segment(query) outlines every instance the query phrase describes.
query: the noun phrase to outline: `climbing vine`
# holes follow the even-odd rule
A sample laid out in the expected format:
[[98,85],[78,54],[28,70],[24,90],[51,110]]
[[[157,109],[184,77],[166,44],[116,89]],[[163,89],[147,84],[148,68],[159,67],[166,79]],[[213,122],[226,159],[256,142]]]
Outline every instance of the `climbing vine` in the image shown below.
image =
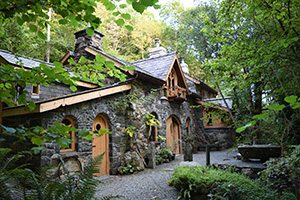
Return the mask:
[[214,121],[221,120],[223,123],[228,124],[230,123],[230,117],[226,111],[221,109],[220,108],[219,106],[213,103],[206,103],[208,104],[204,104],[195,106],[191,106],[191,108],[201,108],[203,111],[203,113],[206,112],[206,115],[200,120],[204,120],[202,121],[207,122],[207,125],[213,125]]
[[159,89],[151,89],[150,93],[146,97],[142,96],[140,97],[135,93],[129,94],[131,93],[122,96],[122,97],[115,98],[114,101],[111,102],[111,106],[117,109],[125,108],[129,107],[131,103],[140,104],[148,103],[151,101],[158,90]]

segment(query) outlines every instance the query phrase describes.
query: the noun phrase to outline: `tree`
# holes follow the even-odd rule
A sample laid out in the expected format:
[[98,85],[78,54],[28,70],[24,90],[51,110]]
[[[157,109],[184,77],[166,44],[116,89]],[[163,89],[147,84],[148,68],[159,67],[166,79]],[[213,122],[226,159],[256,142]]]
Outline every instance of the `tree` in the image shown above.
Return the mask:
[[[238,1],[220,1],[218,5],[220,6],[218,14],[219,23],[210,25],[210,31],[206,31],[207,35],[214,36],[210,38],[210,42],[216,44],[222,44],[218,59],[214,59],[206,60],[204,65],[207,73],[214,73],[216,83],[226,82],[230,84],[236,104],[238,113],[238,119],[245,119],[245,114],[251,117],[264,111],[264,104],[263,97],[266,103],[275,102],[284,104],[284,97],[291,95],[299,96],[300,90],[299,84],[300,72],[299,68],[300,62],[299,56],[300,46],[300,36],[299,3],[296,1],[256,1],[240,0]],[[296,138],[299,131],[299,110],[293,110],[285,109],[277,116],[277,120],[270,123],[283,130],[285,130]],[[286,125],[291,118],[293,126],[286,130]],[[243,98],[238,94],[243,94]],[[246,104],[242,105],[244,101]]]
[[[204,59],[209,59],[217,56],[218,52],[220,48],[220,44],[213,44],[209,42],[210,37],[214,37],[206,34],[203,30],[210,29],[209,25],[212,24],[216,24],[218,20],[216,14],[217,16],[217,6],[210,3],[206,3],[200,4],[193,8],[184,9],[184,8],[178,1],[173,1],[161,9],[160,16],[170,25],[165,30],[164,34],[174,39],[170,45],[172,49],[178,51],[179,55],[185,58],[185,60],[189,65],[190,74],[201,79],[206,82],[210,80],[207,74],[203,74],[203,71],[199,68]],[[210,24],[206,24],[209,22]]]
[[[35,103],[26,101],[26,96],[28,93],[25,89],[26,85],[32,84],[49,86],[49,84],[54,85],[56,81],[69,85],[72,92],[77,90],[75,82],[83,78],[85,81],[89,81],[101,85],[101,80],[105,78],[101,73],[106,70],[111,70],[110,75],[117,77],[122,81],[126,80],[126,75],[121,73],[120,69],[116,69],[111,61],[107,61],[98,54],[93,62],[82,57],[78,64],[71,59],[68,61],[74,66],[66,68],[60,62],[54,62],[54,67],[43,64],[30,70],[25,70],[21,63],[19,68],[9,65],[0,64],[0,69],[1,74],[0,83],[0,101],[8,106],[12,106],[22,104],[28,106],[31,110],[35,108]],[[90,23],[91,27],[86,28],[87,35],[93,35],[94,29],[98,28],[101,23],[101,19],[94,14],[97,7],[97,3],[102,3],[107,11],[115,11],[114,15],[118,17],[115,22],[118,26],[122,26],[125,20],[129,19],[130,15],[122,12],[128,5],[126,4],[115,5],[112,1],[100,1],[96,0],[86,1],[68,1],[64,0],[60,1],[28,1],[30,0],[20,1],[1,1],[0,6],[0,13],[2,22],[15,23],[12,19],[15,18],[21,29],[16,31],[21,32],[28,26],[29,30],[37,35],[41,40],[46,38],[43,31],[49,23],[47,12],[50,8],[54,11],[56,17],[59,18],[59,24],[64,25],[70,25],[76,28],[81,23],[85,24]],[[52,140],[56,137],[46,137],[46,131],[40,127],[15,129],[2,126],[3,130],[9,134],[22,136],[22,131],[33,133],[28,135],[31,142],[39,146],[46,140]],[[158,9],[157,0],[146,0],[141,2],[133,1],[129,1],[129,3],[135,11],[142,13],[147,7],[152,6]],[[59,136],[66,136],[66,128],[64,128],[57,122],[55,126],[50,131],[54,133],[58,133]],[[17,46],[23,42],[14,41],[16,45],[13,46],[15,52],[19,54]],[[81,73],[89,69],[91,76],[81,76]],[[87,131],[81,131],[83,137],[93,133]],[[60,141],[55,141],[61,144],[66,144],[65,138],[62,137]],[[128,30],[132,30],[132,26],[125,26]],[[125,65],[123,69],[128,68]]]

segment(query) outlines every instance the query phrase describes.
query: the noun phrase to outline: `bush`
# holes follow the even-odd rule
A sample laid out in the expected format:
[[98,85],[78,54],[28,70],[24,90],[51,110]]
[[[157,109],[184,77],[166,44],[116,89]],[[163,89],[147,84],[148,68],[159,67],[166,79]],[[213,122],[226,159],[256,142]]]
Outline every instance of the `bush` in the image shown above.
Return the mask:
[[[193,196],[196,195],[203,198],[209,196],[213,199],[236,199],[259,200],[266,199],[270,200],[274,199],[279,199],[280,197],[279,193],[271,190],[266,186],[257,180],[251,180],[244,175],[227,171],[213,169],[201,167],[183,167],[183,166],[175,169],[170,182],[168,183],[172,186],[180,190],[179,194],[179,198],[183,197],[189,199]],[[289,197],[289,196],[285,194],[285,199],[294,199],[293,195]]]
[[[10,200],[17,199],[51,200],[58,199],[68,200],[79,199],[89,200],[90,199],[95,199],[94,195],[98,189],[99,180],[95,177],[94,173],[99,173],[99,169],[104,153],[90,160],[89,164],[85,166],[83,171],[74,173],[70,173],[61,157],[60,158],[63,169],[64,176],[60,179],[49,180],[47,173],[48,167],[43,168],[36,173],[29,169],[23,169],[24,166],[14,166],[20,156],[17,155],[9,157],[8,153],[12,150],[0,148],[0,199]],[[104,197],[101,199],[113,199],[121,196],[109,196],[108,197]]]
[[171,161],[173,157],[173,153],[171,152],[172,151],[166,148],[162,148],[162,150],[161,148],[156,156],[156,164],[167,163]]
[[137,168],[137,166],[135,162],[131,161],[128,165],[127,163],[127,166],[122,166],[118,168],[118,172],[122,175],[125,175],[132,174],[138,171]]

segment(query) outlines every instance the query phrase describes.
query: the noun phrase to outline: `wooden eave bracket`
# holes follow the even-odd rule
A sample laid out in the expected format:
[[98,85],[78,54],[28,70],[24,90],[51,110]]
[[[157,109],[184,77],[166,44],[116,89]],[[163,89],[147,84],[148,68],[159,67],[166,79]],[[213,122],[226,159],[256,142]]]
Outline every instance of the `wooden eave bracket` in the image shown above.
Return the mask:
[[128,85],[123,85],[105,89],[97,91],[87,92],[89,93],[80,94],[55,100],[50,101],[42,103],[36,105],[36,108],[32,111],[30,111],[28,107],[25,107],[25,106],[2,110],[2,117],[6,117],[36,113],[41,113],[56,109],[62,106],[67,106],[91,100],[118,93],[130,90],[131,88],[131,84],[126,84]]

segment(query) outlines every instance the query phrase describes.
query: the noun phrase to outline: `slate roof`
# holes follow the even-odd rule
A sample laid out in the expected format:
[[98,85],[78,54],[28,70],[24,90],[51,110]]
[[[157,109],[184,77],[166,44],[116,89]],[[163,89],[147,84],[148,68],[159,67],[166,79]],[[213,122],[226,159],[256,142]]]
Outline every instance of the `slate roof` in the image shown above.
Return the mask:
[[27,68],[32,68],[37,67],[41,64],[39,63],[44,63],[50,66],[55,66],[51,63],[48,63],[44,61],[27,57],[26,57],[22,55],[12,54],[11,52],[4,50],[0,49],[0,56],[10,64],[14,65],[18,65],[23,64],[23,66]]
[[130,63],[134,66],[136,66],[147,72],[148,72],[148,74],[153,76],[162,80],[165,80],[166,77],[170,67],[176,54],[176,52],[172,52],[167,54],[155,57],[132,62]]
[[[122,64],[125,65],[130,66],[133,64],[131,63],[126,61],[114,56],[110,54],[105,52],[105,51],[98,49],[95,48],[91,46],[87,46],[90,48],[110,58],[117,61]],[[152,74],[148,74],[150,73],[144,70],[138,66],[133,66],[136,67],[136,71],[151,75]]]
[[[213,103],[222,107],[223,107],[227,108],[222,98],[215,98],[211,99],[208,99],[202,100],[209,103]],[[229,109],[232,109],[232,106],[233,102],[231,98],[232,97],[225,97],[225,101],[226,101],[229,107]]]

